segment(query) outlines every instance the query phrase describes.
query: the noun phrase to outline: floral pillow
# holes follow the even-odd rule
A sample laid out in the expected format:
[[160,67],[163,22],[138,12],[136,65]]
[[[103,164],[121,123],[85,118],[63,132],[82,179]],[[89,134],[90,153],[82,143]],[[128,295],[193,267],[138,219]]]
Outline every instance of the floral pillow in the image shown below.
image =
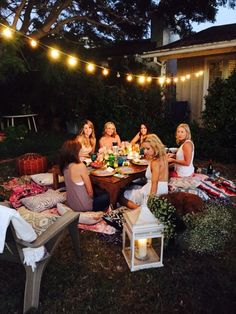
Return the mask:
[[38,213],[39,212],[34,212],[30,210],[23,206],[22,206],[17,209],[17,210],[22,217],[29,223],[30,223],[38,236],[40,235],[51,225],[61,216],[55,213],[50,213],[50,210],[48,210]]
[[43,193],[33,196],[31,196],[24,198],[21,199],[21,203],[29,209],[36,212],[40,212],[46,209],[52,208],[52,207],[56,206],[57,203],[61,203],[65,202],[66,198],[66,192],[61,192],[57,190],[48,189],[45,193]]
[[[53,173],[41,173],[37,174],[31,175],[31,179],[36,183],[40,185],[44,185],[42,186],[48,185],[52,185],[53,183]],[[64,182],[64,177],[62,176],[58,176],[59,180],[59,184],[60,183]]]

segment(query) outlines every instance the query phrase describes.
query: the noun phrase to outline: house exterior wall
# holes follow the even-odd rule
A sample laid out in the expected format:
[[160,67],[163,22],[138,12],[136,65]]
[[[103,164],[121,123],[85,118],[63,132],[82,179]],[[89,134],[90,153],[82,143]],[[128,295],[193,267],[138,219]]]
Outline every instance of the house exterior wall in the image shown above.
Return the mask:
[[[177,77],[185,76],[188,74],[192,75],[190,79],[183,82],[180,79],[176,87],[176,101],[188,101],[190,109],[190,118],[192,122],[194,120],[200,122],[201,120],[201,113],[204,109],[205,104],[204,97],[207,93],[210,83],[214,82],[217,77],[225,78],[229,77],[233,70],[236,69],[236,53],[231,53],[227,54],[221,54],[212,56],[196,57],[192,58],[178,59],[177,64]],[[196,77],[195,74],[196,73],[203,70],[204,72],[203,76]]]
[[190,117],[191,121],[196,120],[197,122],[200,118],[202,109],[203,89],[203,81],[204,77],[202,76],[196,77],[195,74],[196,72],[204,70],[204,59],[199,57],[200,58],[178,59],[177,66],[177,76],[180,78],[189,74],[191,75],[190,79],[186,80],[183,83],[180,79],[177,83],[176,90],[176,101],[187,101],[189,105],[190,111]]

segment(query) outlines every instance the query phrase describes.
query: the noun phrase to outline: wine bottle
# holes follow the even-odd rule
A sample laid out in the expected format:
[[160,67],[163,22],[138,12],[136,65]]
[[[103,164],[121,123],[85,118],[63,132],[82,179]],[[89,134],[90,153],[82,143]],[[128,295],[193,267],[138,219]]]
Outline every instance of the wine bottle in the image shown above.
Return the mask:
[[212,175],[213,173],[213,169],[212,160],[210,160],[207,168],[207,173],[208,175]]

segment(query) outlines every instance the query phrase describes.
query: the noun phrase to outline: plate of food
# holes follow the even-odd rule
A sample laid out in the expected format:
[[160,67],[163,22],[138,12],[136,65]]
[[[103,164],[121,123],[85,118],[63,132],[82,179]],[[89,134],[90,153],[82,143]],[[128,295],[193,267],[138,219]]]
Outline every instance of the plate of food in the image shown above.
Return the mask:
[[138,159],[134,159],[133,158],[132,163],[136,165],[147,166],[148,164],[148,160],[144,159],[140,159],[136,158]]
[[104,166],[103,162],[95,161],[93,162],[92,163],[91,161],[90,166],[97,169],[99,168],[102,168]]
[[116,168],[116,172],[124,175],[128,174],[132,174],[134,171],[135,170],[131,167],[125,166],[120,167]]
[[97,169],[90,172],[90,174],[97,176],[104,177],[109,176],[113,176],[115,174],[115,170],[112,168],[108,167],[108,168],[101,169]]

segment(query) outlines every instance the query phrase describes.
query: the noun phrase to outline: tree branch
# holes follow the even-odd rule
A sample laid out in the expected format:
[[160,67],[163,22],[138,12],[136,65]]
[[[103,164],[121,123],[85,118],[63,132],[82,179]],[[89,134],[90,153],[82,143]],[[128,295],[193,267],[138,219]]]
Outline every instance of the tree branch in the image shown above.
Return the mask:
[[16,8],[15,13],[14,19],[12,24],[12,28],[15,29],[16,29],[16,26],[21,14],[21,13],[25,6],[27,0],[23,0],[20,5]]

